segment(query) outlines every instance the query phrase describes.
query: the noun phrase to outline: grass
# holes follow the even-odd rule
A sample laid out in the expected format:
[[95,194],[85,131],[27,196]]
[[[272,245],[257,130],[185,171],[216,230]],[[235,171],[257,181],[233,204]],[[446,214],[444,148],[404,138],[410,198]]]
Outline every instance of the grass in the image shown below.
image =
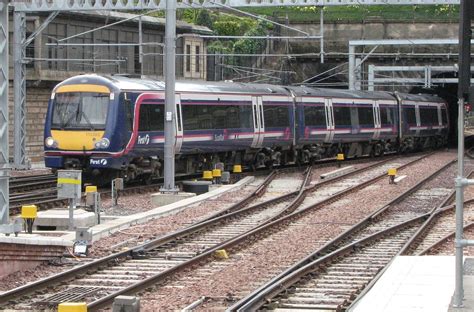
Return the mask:
[[[373,6],[332,6],[324,8],[324,18],[325,22],[360,22],[377,20],[378,21],[392,21],[411,22],[416,21],[420,22],[427,21],[425,22],[459,21],[459,5],[421,5],[417,6],[409,5],[375,5]],[[319,22],[321,8],[317,7],[264,7],[260,8],[246,8],[245,11],[258,15],[262,15],[284,19],[288,14],[289,23],[314,23]]]

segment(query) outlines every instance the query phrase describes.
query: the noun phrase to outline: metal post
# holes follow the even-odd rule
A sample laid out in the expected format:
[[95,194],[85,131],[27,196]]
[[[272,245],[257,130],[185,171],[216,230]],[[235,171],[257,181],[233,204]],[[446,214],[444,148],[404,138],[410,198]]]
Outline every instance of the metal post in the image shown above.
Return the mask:
[[24,59],[26,55],[26,47],[24,44],[26,40],[26,14],[23,12],[14,11],[14,46],[13,50],[14,62],[14,165],[16,169],[25,169],[27,165],[26,160],[26,133],[25,129],[26,117],[26,66],[24,62]]
[[463,283],[463,247],[462,243],[463,235],[463,215],[464,187],[461,181],[464,176],[464,101],[468,96],[471,75],[470,68],[471,32],[471,22],[470,18],[471,12],[471,0],[462,0],[460,8],[459,45],[459,66],[458,103],[458,173],[456,181],[456,223],[455,246],[456,250],[455,255],[455,291],[453,301],[453,307],[462,307],[464,294]]
[[355,46],[349,43],[349,63],[348,67],[349,77],[349,89],[351,90],[355,90]]
[[356,58],[355,61],[355,67],[354,71],[355,79],[354,86],[355,90],[361,90],[362,74],[362,61],[360,58]]
[[68,229],[69,231],[73,231],[74,229],[74,210],[76,206],[76,199],[74,198],[70,198],[69,201],[69,216]]
[[173,119],[176,118],[175,95],[175,64],[176,34],[176,0],[166,0],[166,18],[165,41],[165,111],[164,130],[165,134],[164,155],[164,183],[161,189],[162,192],[177,192],[175,185],[175,166],[174,151],[175,131]]
[[370,91],[374,91],[374,87],[375,71],[375,67],[373,64],[369,64],[371,65],[368,65],[368,86],[367,90]]
[[9,222],[9,164],[8,121],[8,93],[9,89],[8,62],[8,0],[2,0],[0,3],[0,221],[0,225],[7,225]]
[[143,37],[142,20],[142,16],[140,16],[138,21],[139,23],[139,57],[140,71],[140,75],[143,75]]
[[463,238],[463,204],[464,200],[463,187],[461,180],[464,174],[464,107],[464,99],[460,98],[458,102],[458,175],[456,181],[456,223],[455,246],[456,251],[455,254],[455,291],[454,295],[453,306],[458,307],[462,307],[463,303],[462,302],[464,296],[463,281],[463,245],[460,243]]
[[321,7],[320,14],[320,60],[321,58],[320,62],[323,63],[324,63],[324,12],[323,14],[324,7]]

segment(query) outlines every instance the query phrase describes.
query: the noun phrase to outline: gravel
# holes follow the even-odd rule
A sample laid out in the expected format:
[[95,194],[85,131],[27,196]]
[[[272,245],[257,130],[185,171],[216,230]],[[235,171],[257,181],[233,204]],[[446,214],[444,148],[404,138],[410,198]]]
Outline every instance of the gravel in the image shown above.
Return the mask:
[[[238,251],[231,251],[230,259],[205,264],[192,271],[193,281],[187,278],[191,271],[171,280],[164,289],[160,287],[155,291],[142,294],[142,311],[172,310],[181,308],[204,296],[212,297],[202,306],[201,310],[225,306],[246,294],[309,253],[319,248],[349,226],[381,206],[451,159],[457,157],[454,153],[439,153],[406,170],[409,176],[397,185],[390,185],[384,180],[351,195],[338,202],[329,205],[315,213],[302,218],[295,224],[287,227]],[[258,183],[255,182],[243,188],[190,206],[185,210],[138,225],[116,233],[95,243],[91,251],[91,258],[100,257],[176,230],[202,219],[234,203],[240,198],[256,189]],[[78,261],[72,260],[61,266],[42,265],[32,270],[16,273],[0,280],[0,289],[6,290],[67,269]],[[128,214],[144,211],[153,208],[147,194],[121,196],[119,206],[113,211]],[[313,173],[313,183],[322,173],[336,170],[335,166],[315,169]],[[107,213],[111,213],[110,199],[103,199],[103,205]],[[284,191],[286,184],[275,185],[274,190]],[[294,183],[285,190],[289,192],[294,190],[298,183]],[[293,173],[294,177],[298,176],[302,177],[302,173]],[[356,164],[356,167],[368,164]],[[404,174],[402,169],[398,174]],[[90,259],[82,259],[83,262]]]
[[[192,271],[177,277],[166,283],[166,287],[157,287],[155,291],[142,294],[141,300],[143,310],[148,311],[181,309],[203,296],[210,297],[200,308],[203,312],[212,309],[220,311],[232,301],[238,300],[272,277],[284,270],[290,265],[315,250],[321,247],[329,240],[383,205],[456,156],[454,153],[440,153],[404,170],[410,175],[398,185],[389,185],[385,179],[344,198],[343,204],[339,201],[324,207],[313,213],[309,214],[266,238],[249,245],[237,252],[230,251],[230,258],[226,261],[208,263]],[[402,169],[398,174],[404,174]]]

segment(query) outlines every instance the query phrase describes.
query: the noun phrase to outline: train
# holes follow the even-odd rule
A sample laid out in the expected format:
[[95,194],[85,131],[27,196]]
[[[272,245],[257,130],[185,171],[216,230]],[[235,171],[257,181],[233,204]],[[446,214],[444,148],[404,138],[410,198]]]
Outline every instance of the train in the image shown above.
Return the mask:
[[175,130],[174,148],[176,157],[175,172],[194,173],[213,168],[217,163],[223,164],[226,170],[237,164],[250,168],[273,167],[292,163],[307,164],[342,153],[347,159],[366,155],[379,156],[388,153],[399,153],[441,147],[447,144],[449,127],[447,103],[435,95],[378,91],[374,92],[249,83],[178,81],[175,86],[175,112],[165,113],[165,82],[146,78],[116,75],[86,74],[72,77],[58,84],[52,91],[45,120],[44,139],[45,166],[54,169],[82,169],[85,179],[109,181],[116,177],[123,177],[125,181],[140,180],[149,181],[162,175],[164,147],[164,118],[172,118]]

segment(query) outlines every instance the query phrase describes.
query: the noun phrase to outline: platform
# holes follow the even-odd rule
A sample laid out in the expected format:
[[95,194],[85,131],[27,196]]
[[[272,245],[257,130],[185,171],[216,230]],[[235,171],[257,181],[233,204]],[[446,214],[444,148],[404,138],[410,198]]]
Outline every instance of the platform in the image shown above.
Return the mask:
[[463,308],[454,308],[450,306],[455,287],[455,256],[398,256],[391,264],[370,290],[348,311],[355,312],[419,312],[423,311],[430,312],[457,312],[474,311],[474,258],[465,257],[465,268],[464,281],[465,300]]

